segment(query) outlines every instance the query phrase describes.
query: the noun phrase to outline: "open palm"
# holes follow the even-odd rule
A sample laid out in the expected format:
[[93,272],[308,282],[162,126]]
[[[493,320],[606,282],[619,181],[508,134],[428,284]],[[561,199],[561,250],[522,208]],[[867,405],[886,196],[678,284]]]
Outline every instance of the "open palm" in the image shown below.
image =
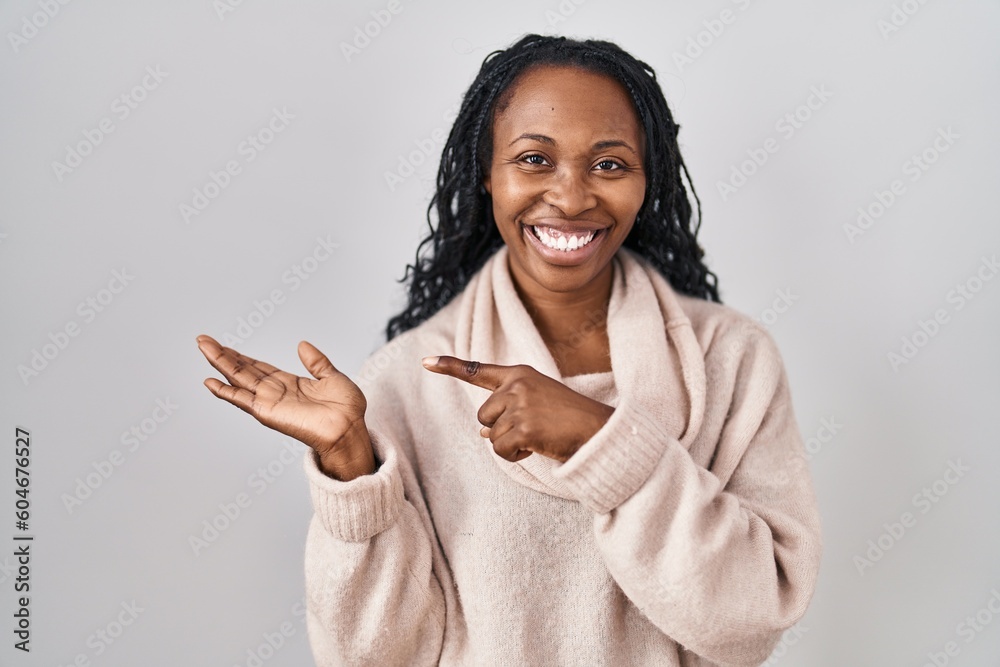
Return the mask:
[[302,341],[297,349],[300,359],[313,378],[297,376],[223,346],[209,336],[202,335],[197,338],[199,348],[209,362],[228,380],[229,385],[216,378],[207,378],[204,383],[213,394],[252,415],[262,424],[305,443],[322,455],[329,453],[338,443],[346,442],[345,435],[364,428],[364,416],[367,405],[364,395],[354,382],[335,368],[326,356],[308,342]]

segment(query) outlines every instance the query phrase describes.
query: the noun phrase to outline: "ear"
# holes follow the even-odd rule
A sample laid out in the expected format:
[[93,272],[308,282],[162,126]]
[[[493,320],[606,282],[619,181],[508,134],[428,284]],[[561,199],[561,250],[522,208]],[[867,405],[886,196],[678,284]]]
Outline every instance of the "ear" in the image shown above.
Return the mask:
[[483,178],[482,184],[482,189],[487,193],[492,196],[491,185],[491,178],[489,173],[486,173]]

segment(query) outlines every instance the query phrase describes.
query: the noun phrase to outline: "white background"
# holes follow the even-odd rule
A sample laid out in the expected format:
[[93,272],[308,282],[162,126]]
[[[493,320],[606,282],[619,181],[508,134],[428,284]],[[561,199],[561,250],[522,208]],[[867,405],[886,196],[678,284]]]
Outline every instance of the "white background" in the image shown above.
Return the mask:
[[[982,261],[1000,253],[997,213],[998,3],[989,1],[908,2],[892,27],[894,2],[609,2],[408,2],[355,54],[342,50],[386,3],[245,2],[226,13],[215,3],[69,2],[48,19],[37,1],[16,0],[0,6],[0,146],[0,292],[2,299],[0,541],[14,545],[14,427],[31,431],[31,654],[13,650],[14,546],[0,547],[0,664],[64,666],[82,654],[95,665],[247,665],[260,645],[287,620],[293,633],[264,665],[311,664],[302,617],[304,540],[311,509],[298,450],[288,466],[281,459],[283,438],[213,397],[200,383],[213,372],[194,345],[199,332],[222,338],[276,289],[284,299],[237,348],[289,370],[302,371],[294,351],[300,339],[313,341],[350,375],[381,342],[386,320],[404,304],[398,280],[425,230],[424,212],[441,146],[422,152],[437,129],[447,133],[458,101],[488,52],[532,31],[613,40],[655,68],[681,128],[682,149],[705,210],[701,236],[725,303],[766,321],[783,353],[819,499],[826,545],[818,588],[808,613],[773,660],[783,665],[923,665],[994,665],[1000,650],[1000,593],[1000,500],[998,436],[1000,281]],[[197,555],[189,541],[243,492],[252,503]],[[187,222],[180,211],[232,159],[242,170]],[[268,124],[276,108],[295,116],[251,162],[239,145]],[[771,137],[779,149],[724,199],[718,187]],[[320,236],[339,246],[296,290],[288,272],[312,255]],[[105,119],[114,127],[70,172],[54,168]],[[844,232],[897,179],[899,194],[859,236]],[[118,98],[142,85],[148,67],[165,73],[125,118]],[[110,645],[95,638],[132,602],[143,610]],[[385,178],[412,155],[417,171],[390,190]],[[121,434],[144,422],[152,433],[132,451]],[[905,337],[918,344],[905,364],[891,364]],[[134,278],[119,293],[102,292],[122,269]],[[151,422],[159,398],[177,406],[163,423]],[[797,111],[804,120],[791,136],[776,123]],[[951,484],[939,480],[956,461],[970,469]],[[50,355],[37,375],[23,374],[36,352]],[[947,319],[929,335],[918,333],[940,308]],[[936,483],[943,495],[924,505],[913,498]],[[914,518],[898,538],[888,530],[906,511]],[[926,150],[933,161],[924,172],[906,163]],[[121,457],[106,480],[97,473],[117,449]],[[113,297],[92,317],[78,304]],[[270,464],[277,473],[267,485],[252,476]],[[814,86],[832,95],[804,109]],[[959,284],[978,291],[971,300],[955,297]],[[90,496],[66,507],[81,483]],[[768,313],[781,292],[792,305]],[[980,613],[980,631],[961,624]],[[59,337],[74,322],[79,335]]]

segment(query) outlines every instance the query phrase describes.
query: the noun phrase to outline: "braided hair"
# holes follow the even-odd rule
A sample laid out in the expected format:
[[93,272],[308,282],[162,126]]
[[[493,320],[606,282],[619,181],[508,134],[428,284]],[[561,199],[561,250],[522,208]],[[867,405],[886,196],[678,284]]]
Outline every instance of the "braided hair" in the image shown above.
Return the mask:
[[[528,67],[540,65],[574,66],[611,77],[626,87],[646,135],[645,168],[647,178],[645,196],[633,227],[622,245],[640,254],[663,275],[677,292],[720,303],[716,275],[702,263],[703,251],[696,241],[701,219],[701,206],[676,142],[678,129],[651,67],[610,42],[528,34],[507,49],[492,52],[485,58],[479,73],[466,94],[445,145],[427,217],[430,233],[418,245],[415,263],[407,266],[402,282],[409,280],[407,307],[389,320],[386,330],[387,340],[421,324],[450,302],[467,284],[470,279],[504,243],[493,218],[492,200],[482,184],[492,158],[492,126],[495,113],[509,103],[513,90],[512,84]],[[682,177],[683,171],[697,205],[698,225],[691,229],[692,209]],[[431,214],[436,213],[436,228]]]

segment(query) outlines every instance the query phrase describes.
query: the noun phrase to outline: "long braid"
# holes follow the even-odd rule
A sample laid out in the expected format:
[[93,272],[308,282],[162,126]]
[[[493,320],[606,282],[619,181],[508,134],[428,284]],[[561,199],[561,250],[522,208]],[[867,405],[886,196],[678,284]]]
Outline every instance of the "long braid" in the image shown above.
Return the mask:
[[[492,123],[495,113],[509,101],[514,80],[529,67],[543,64],[576,66],[608,76],[626,86],[646,135],[646,194],[634,226],[622,245],[637,252],[658,269],[678,292],[720,303],[716,275],[701,262],[704,253],[696,241],[701,222],[701,204],[677,144],[678,126],[674,120],[652,69],[611,42],[595,40],[580,41],[532,34],[524,37],[509,48],[489,54],[465,96],[444,147],[433,196],[426,212],[430,234],[419,243],[414,264],[407,266],[402,282],[409,281],[407,307],[389,321],[386,330],[387,340],[422,323],[446,305],[466,286],[469,280],[504,243],[493,219],[491,198],[482,186],[485,171],[492,158]],[[686,178],[697,207],[697,226],[691,230],[692,209],[683,178]]]

